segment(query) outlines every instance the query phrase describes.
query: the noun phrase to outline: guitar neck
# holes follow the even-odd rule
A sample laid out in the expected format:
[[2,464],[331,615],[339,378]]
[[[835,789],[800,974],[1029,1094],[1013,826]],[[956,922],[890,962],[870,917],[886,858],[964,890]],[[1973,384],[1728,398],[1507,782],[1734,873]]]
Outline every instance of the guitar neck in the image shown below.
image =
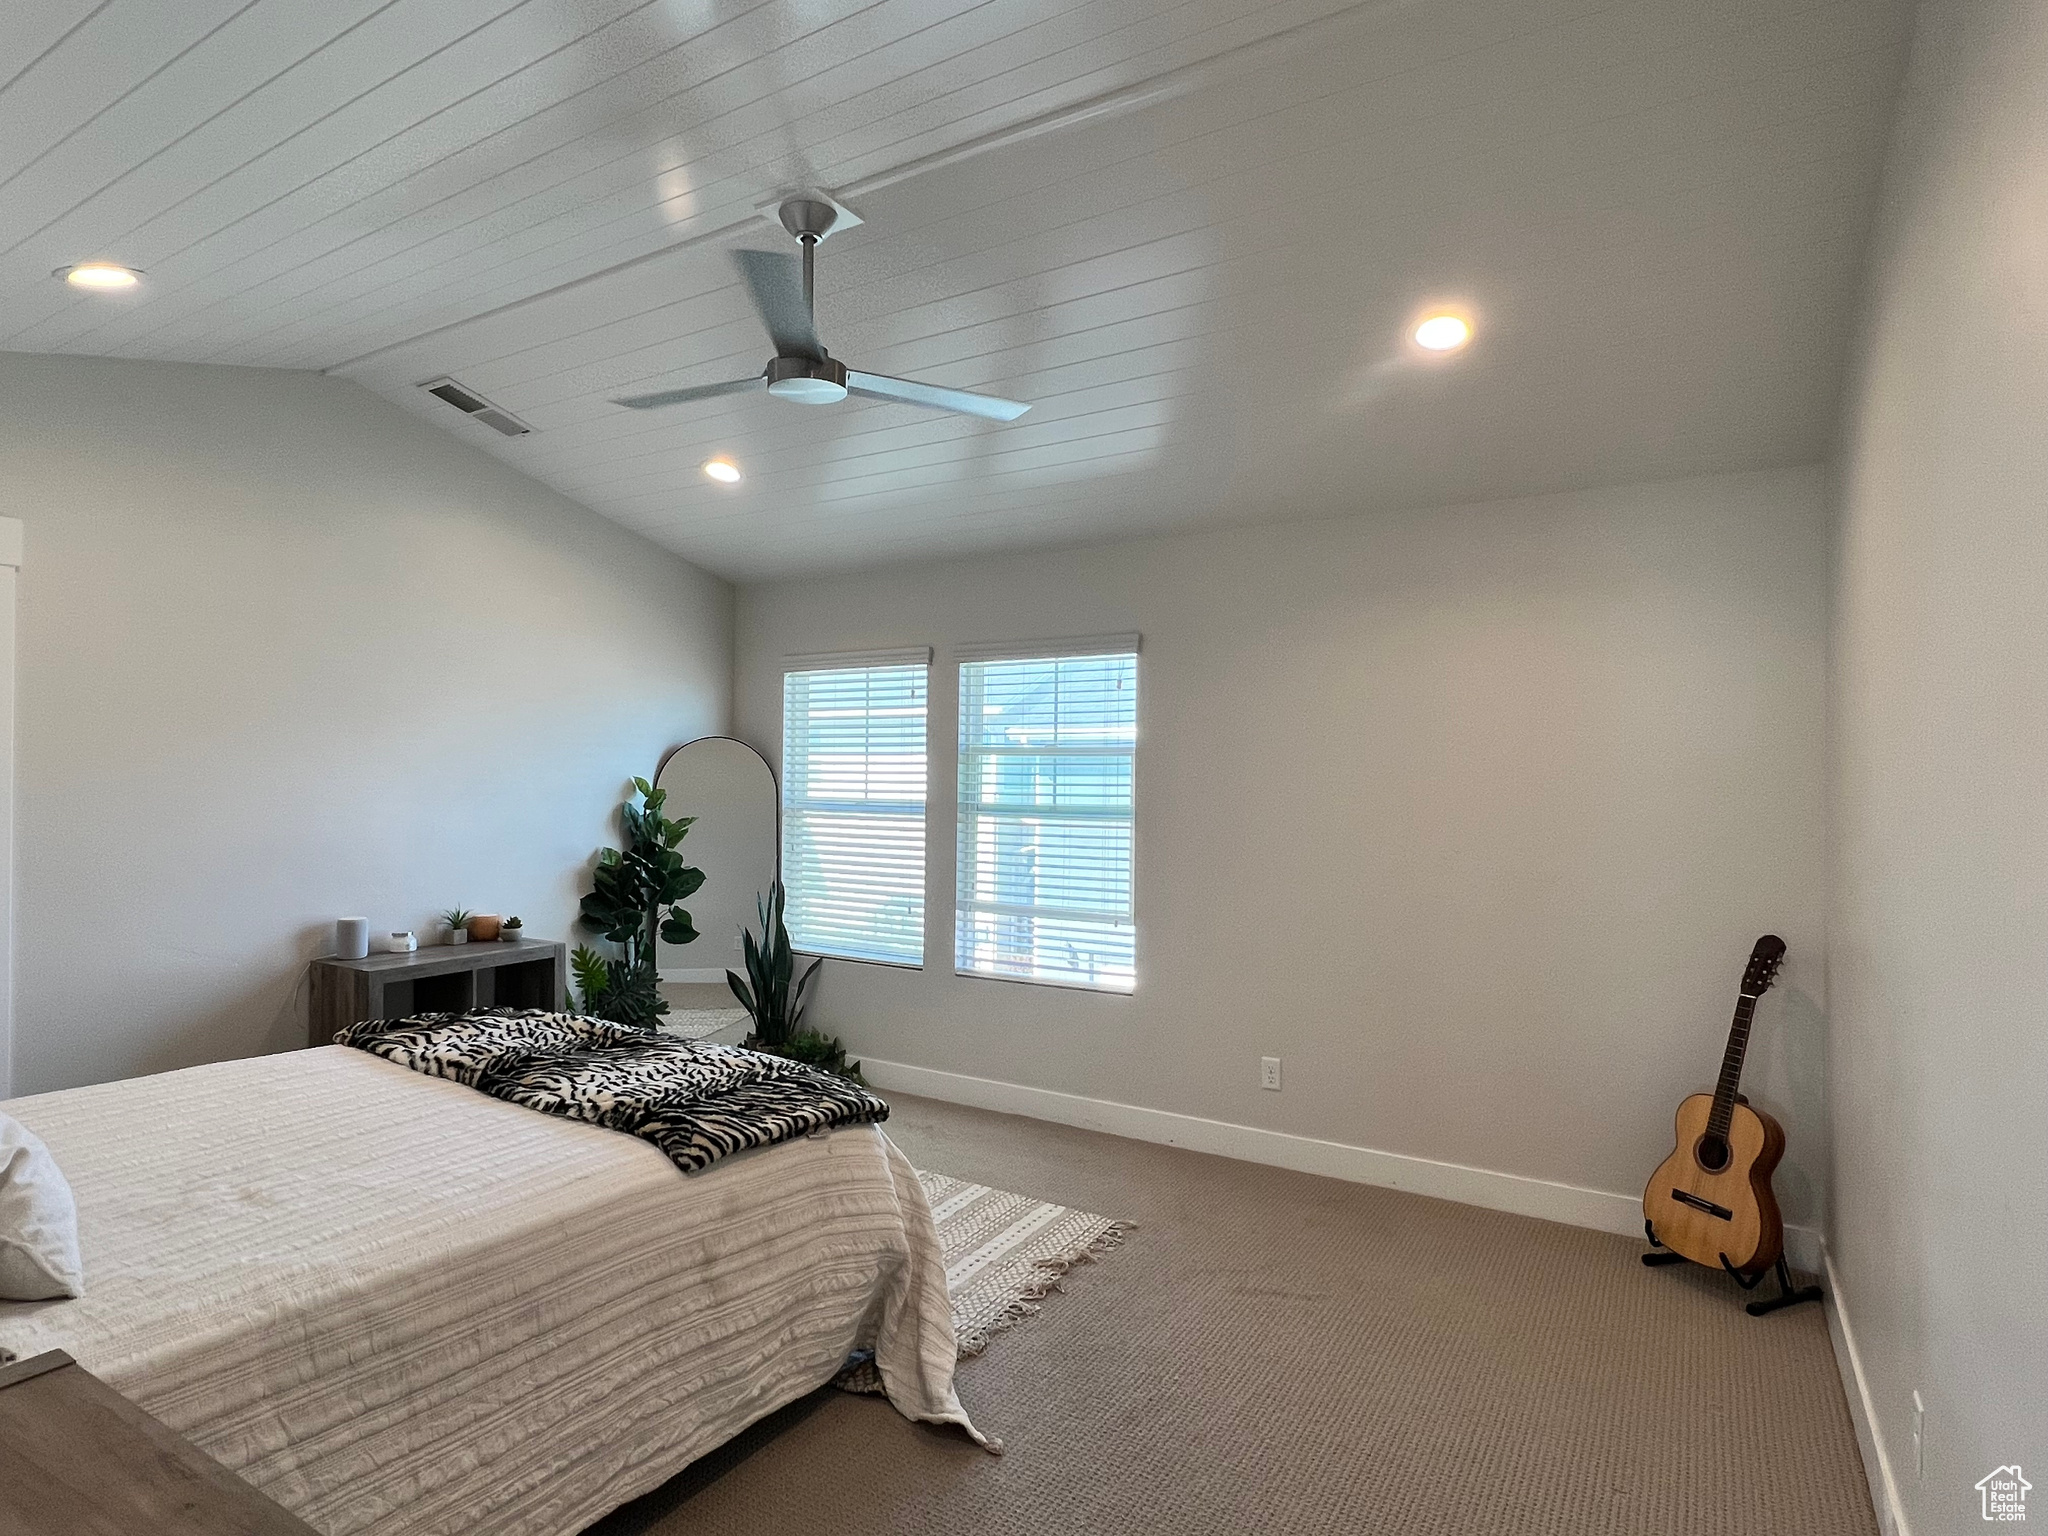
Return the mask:
[[1714,1134],[1725,1137],[1728,1131],[1743,1069],[1757,998],[1754,994],[1742,993],[1737,1003],[1709,1118],[1709,1128]]

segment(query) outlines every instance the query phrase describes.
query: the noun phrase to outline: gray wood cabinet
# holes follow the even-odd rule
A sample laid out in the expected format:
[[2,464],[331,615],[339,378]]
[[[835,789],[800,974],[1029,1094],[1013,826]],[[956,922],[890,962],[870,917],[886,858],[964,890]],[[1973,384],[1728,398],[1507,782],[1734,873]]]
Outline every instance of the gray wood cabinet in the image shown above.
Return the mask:
[[0,1531],[16,1536],[316,1536],[317,1532],[79,1366],[61,1350],[0,1366]]
[[564,1007],[567,946],[559,942],[520,940],[433,946],[409,953],[374,954],[359,960],[324,958],[312,962],[309,1045],[329,1045],[339,1027],[364,1019],[399,1018],[425,1011],[454,1011],[491,1006],[556,1009]]

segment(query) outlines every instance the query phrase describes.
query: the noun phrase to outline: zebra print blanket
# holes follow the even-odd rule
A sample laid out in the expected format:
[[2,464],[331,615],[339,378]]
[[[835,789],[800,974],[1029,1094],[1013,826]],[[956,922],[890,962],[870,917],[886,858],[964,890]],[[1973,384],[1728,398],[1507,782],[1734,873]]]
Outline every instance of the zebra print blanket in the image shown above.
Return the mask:
[[661,1037],[600,1019],[536,1010],[483,1010],[357,1022],[337,1033],[336,1043],[352,1046],[427,1075],[448,1079],[523,1107],[635,1135],[659,1147],[684,1173],[694,1173],[725,1156],[838,1126],[886,1120],[890,1110],[881,1098],[838,1076],[809,1066],[745,1049]]

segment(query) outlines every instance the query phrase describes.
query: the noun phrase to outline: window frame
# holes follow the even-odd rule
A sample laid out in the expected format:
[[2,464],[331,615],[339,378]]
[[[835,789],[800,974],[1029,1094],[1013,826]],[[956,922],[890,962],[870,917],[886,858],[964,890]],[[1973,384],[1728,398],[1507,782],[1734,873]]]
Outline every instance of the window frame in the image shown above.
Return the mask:
[[969,800],[969,767],[988,755],[970,748],[968,668],[995,663],[1054,662],[1089,658],[1130,657],[1134,695],[1142,692],[1137,682],[1142,638],[1135,633],[1021,642],[969,643],[954,648],[957,723],[955,778],[954,891],[952,931],[953,975],[965,979],[1047,987],[1111,998],[1135,996],[1138,986],[1138,937],[1137,764],[1142,728],[1137,699],[1132,705],[1128,820],[1130,877],[1126,918],[1131,936],[1131,977],[1127,986],[1076,977],[1018,975],[971,967],[963,963],[963,922],[970,912],[985,909],[970,896],[974,888],[968,846],[970,830],[984,818]]
[[[780,670],[782,686],[782,758],[777,797],[779,818],[777,869],[786,891],[785,924],[791,927],[791,949],[798,954],[844,963],[879,966],[908,972],[927,969],[931,902],[931,720],[933,651],[930,646],[784,657]],[[923,667],[923,780],[921,786],[918,872],[917,959],[846,953],[802,941],[790,921],[787,900],[790,839],[796,826],[809,824],[790,800],[790,677],[799,673],[848,672]]]

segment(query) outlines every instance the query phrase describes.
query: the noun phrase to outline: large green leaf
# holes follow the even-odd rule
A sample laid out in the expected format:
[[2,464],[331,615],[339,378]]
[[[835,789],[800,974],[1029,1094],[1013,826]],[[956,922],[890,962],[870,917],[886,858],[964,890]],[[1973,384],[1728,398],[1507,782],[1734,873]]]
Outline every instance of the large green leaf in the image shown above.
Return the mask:
[[805,1011],[804,993],[822,965],[822,958],[814,959],[796,984],[787,1027],[791,1037],[801,1033],[803,1016]]
[[571,967],[582,998],[581,1006],[584,1013],[591,1014],[598,1011],[609,988],[609,970],[605,957],[587,946],[579,945],[571,954]]
[[753,994],[743,980],[735,972],[727,970],[726,977],[730,988],[736,997],[751,1016],[757,1015],[757,1005]]
[[606,998],[606,1006],[602,1016],[614,1021],[649,1030],[653,1029],[659,1016],[668,1012],[668,1004],[660,995],[658,973],[651,963],[629,964],[615,960],[610,966],[612,987]]
[[[668,910],[703,887],[704,872],[686,864],[675,848],[694,818],[669,819],[661,814],[667,794],[637,777],[632,783],[643,804],[637,806],[629,799],[620,806],[619,817],[626,847],[600,849],[592,872],[590,892],[580,900],[579,923],[618,947],[623,977],[631,975],[634,1000],[617,1004],[638,1017],[651,1015],[658,1002],[658,973],[654,972],[654,945],[664,934],[671,943],[688,943],[697,935],[688,913]],[[628,990],[622,980],[611,987],[615,993]],[[642,972],[655,977],[654,981],[643,980]]]

